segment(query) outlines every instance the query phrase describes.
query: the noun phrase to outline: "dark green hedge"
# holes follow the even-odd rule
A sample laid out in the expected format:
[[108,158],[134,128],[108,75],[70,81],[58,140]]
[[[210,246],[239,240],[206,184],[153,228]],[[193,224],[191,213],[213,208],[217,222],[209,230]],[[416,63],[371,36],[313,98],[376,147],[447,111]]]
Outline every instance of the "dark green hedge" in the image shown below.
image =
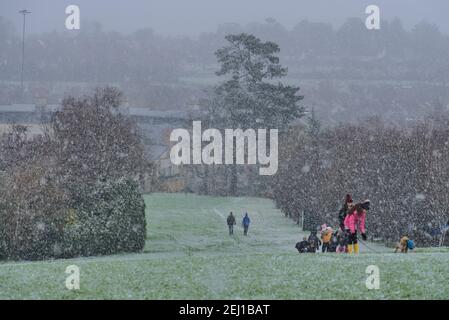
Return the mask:
[[15,212],[15,216],[24,218],[18,223],[20,238],[14,237],[15,219],[8,219],[8,212],[3,208],[0,218],[4,222],[0,227],[0,259],[38,260],[50,258],[68,258],[78,256],[107,255],[122,252],[137,252],[142,250],[145,244],[146,234],[145,203],[136,183],[130,180],[121,180],[119,181],[98,183],[93,190],[86,190],[82,197],[78,199],[73,208],[66,210],[65,221],[62,226],[48,217],[42,220],[42,216],[33,217],[33,212]]
[[63,257],[99,255],[104,255],[122,252],[137,252],[142,250],[145,244],[146,234],[145,206],[143,198],[139,192],[137,184],[130,180],[126,180],[113,183],[103,183],[97,186],[96,192],[86,197],[73,212],[73,217],[69,216],[68,222],[64,230]]

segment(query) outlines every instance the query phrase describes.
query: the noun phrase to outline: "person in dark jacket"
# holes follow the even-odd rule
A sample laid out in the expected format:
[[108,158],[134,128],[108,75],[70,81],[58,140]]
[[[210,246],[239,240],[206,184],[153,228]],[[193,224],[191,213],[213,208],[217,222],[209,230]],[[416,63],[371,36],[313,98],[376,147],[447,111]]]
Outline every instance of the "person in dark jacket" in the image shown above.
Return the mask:
[[244,233],[245,237],[247,235],[250,223],[250,219],[247,212],[246,214],[245,212],[245,215],[242,221],[242,224],[244,229]]
[[345,231],[344,221],[348,212],[349,208],[353,205],[353,201],[351,195],[349,194],[347,194],[345,198],[345,201],[342,207],[339,212],[339,223],[341,230]]
[[298,251],[300,253],[306,253],[310,251],[310,245],[308,241],[307,242],[307,237],[303,237],[303,241],[296,243],[295,247]]
[[343,231],[339,230],[337,233],[338,244],[336,252],[341,253],[347,253],[347,233]]
[[328,252],[336,252],[338,244],[338,230],[332,234],[328,250]]
[[234,216],[232,212],[230,212],[229,216],[227,218],[227,223],[229,230],[229,235],[233,235],[234,224],[235,225],[236,225],[236,221]]
[[317,235],[317,231],[312,231],[308,238],[308,241],[310,245],[311,249],[310,253],[311,252],[314,253],[318,250],[321,245],[321,241],[318,237]]

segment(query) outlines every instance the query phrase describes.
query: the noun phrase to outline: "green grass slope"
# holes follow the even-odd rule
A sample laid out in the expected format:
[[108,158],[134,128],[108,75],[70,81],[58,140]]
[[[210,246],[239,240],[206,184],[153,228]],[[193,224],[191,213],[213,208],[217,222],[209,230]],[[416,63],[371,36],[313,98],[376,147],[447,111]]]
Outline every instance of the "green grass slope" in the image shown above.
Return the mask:
[[[390,249],[370,244],[370,249],[362,247],[359,256],[350,256],[342,254],[319,254],[299,255],[293,247],[301,235],[299,228],[274,208],[270,200],[256,198],[222,198],[177,194],[154,194],[147,197],[148,239],[143,253],[37,262],[0,262],[0,299],[226,299],[408,299],[449,298],[449,251],[421,250],[406,255],[392,254]],[[80,290],[68,291],[65,286],[68,265],[77,265],[80,269]],[[368,290],[365,284],[367,277],[366,268],[370,265],[378,265],[380,273],[380,290]],[[225,219],[229,211],[233,211],[238,219],[234,237],[228,235]],[[252,222],[248,237],[244,236],[240,223],[245,211],[249,212]]]

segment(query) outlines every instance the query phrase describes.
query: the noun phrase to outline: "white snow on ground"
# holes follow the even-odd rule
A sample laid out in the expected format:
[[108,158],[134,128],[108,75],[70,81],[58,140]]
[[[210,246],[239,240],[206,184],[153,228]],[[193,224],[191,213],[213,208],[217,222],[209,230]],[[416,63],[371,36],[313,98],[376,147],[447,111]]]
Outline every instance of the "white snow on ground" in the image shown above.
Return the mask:
[[[361,246],[361,254],[357,256],[341,254],[313,254],[299,255],[293,247],[303,234],[299,227],[275,208],[270,200],[254,198],[221,198],[179,194],[156,194],[147,197],[148,239],[143,253],[34,262],[0,262],[0,298],[46,298],[69,299],[75,298],[200,299],[253,299],[257,298],[278,299],[333,299],[436,298],[441,299],[449,297],[449,252],[445,249],[417,249],[415,253],[405,255],[392,253],[393,249],[370,243],[372,250]],[[69,292],[65,287],[65,268],[72,264],[79,265],[81,272],[81,290]],[[381,289],[372,291],[365,287],[367,265],[378,265],[381,273]],[[231,210],[235,213],[237,223],[234,236],[229,236],[225,219]],[[248,237],[243,236],[241,221],[245,212],[249,213],[251,224]]]

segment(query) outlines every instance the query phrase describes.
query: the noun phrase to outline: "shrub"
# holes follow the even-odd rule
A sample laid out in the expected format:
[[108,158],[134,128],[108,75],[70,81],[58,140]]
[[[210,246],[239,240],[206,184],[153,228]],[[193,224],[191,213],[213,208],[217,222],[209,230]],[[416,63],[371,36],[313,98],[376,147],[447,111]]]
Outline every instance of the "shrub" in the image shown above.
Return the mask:
[[63,255],[66,257],[76,256],[103,255],[121,252],[137,252],[143,249],[145,243],[146,235],[145,204],[142,196],[138,191],[138,186],[133,180],[122,180],[112,183],[98,183],[96,192],[86,197],[86,201],[78,204],[77,208],[74,211],[73,221],[69,222],[64,229],[64,245]]
[[118,111],[121,93],[111,88],[99,90],[91,97],[80,99],[68,98],[63,103],[63,108],[53,116],[45,135],[39,139],[28,139],[25,127],[14,126],[11,131],[0,139],[0,200],[0,259],[21,259],[32,260],[49,258],[112,254],[119,252],[136,252],[143,249],[146,236],[145,205],[135,180],[140,176],[144,159],[142,145],[134,123]]
[[67,195],[55,182],[50,180],[46,174],[46,168],[35,165],[20,167],[8,175],[3,175],[0,203],[0,258],[36,260],[52,257],[58,254],[58,243],[62,238],[64,225],[66,221],[67,209]]

